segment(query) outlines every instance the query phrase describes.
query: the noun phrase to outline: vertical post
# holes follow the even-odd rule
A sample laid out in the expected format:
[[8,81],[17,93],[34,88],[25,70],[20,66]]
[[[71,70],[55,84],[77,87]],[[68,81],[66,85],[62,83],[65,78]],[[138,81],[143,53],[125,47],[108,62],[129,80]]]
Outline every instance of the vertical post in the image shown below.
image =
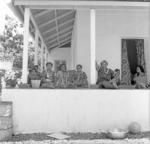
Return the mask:
[[45,69],[46,69],[47,57],[47,48],[45,48],[45,56],[44,54],[45,58]]
[[24,33],[23,48],[23,61],[22,76],[22,81],[23,83],[27,83],[28,68],[28,45],[29,31],[29,26],[30,12],[29,8],[25,8],[24,17]]
[[43,71],[43,58],[44,46],[43,42],[42,41],[41,48],[41,71]]
[[96,13],[95,9],[91,9],[90,12],[90,45],[91,43],[90,56],[91,56],[90,59],[91,63],[90,72],[90,76],[91,84],[95,84],[96,82],[96,70],[95,66],[96,54]]
[[34,65],[37,65],[38,63],[38,41],[39,39],[37,29],[35,32],[35,42],[34,40],[35,44],[34,42],[35,49],[34,58]]

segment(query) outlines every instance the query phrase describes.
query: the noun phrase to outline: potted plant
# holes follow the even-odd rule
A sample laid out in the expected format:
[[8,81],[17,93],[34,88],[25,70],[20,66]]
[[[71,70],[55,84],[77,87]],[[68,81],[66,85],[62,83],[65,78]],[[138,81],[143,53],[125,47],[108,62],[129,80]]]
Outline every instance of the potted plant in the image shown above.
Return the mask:
[[32,88],[39,88],[40,87],[41,79],[41,75],[39,73],[35,72],[33,72],[30,76],[31,80],[31,84]]

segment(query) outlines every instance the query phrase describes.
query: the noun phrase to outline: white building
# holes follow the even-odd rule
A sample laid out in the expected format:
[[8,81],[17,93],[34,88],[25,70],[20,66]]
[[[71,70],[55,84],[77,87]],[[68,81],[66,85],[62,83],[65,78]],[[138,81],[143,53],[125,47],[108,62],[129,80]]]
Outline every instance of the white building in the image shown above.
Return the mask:
[[[147,79],[150,80],[150,2],[131,2],[109,1],[86,1],[78,0],[74,1],[62,0],[57,1],[45,0],[14,0],[13,4],[18,15],[24,22],[24,29],[25,27],[24,38],[23,67],[23,82],[27,81],[28,47],[28,42],[29,34],[31,33],[35,39],[35,45],[36,49],[35,54],[35,64],[37,64],[38,60],[37,56],[38,48],[41,47],[41,68],[44,68],[46,62],[50,61],[54,62],[60,60],[66,61],[68,69],[73,69],[78,64],[82,64],[84,70],[88,76],[89,84],[95,84],[97,76],[96,77],[95,62],[96,60],[100,61],[106,59],[109,63],[109,67],[113,69],[118,68],[123,71],[123,55],[122,50],[124,46],[123,40],[142,40],[141,47],[144,51],[144,61],[147,74]],[[116,127],[127,128],[128,124],[133,121],[137,121],[141,124],[144,131],[150,130],[150,116],[150,90],[92,90],[88,89],[82,90],[26,90],[13,89],[15,90],[5,90],[2,99],[5,100],[11,100],[14,104],[14,124],[15,132],[54,132],[58,131],[81,132],[89,131],[94,132],[100,129],[106,129]],[[41,44],[39,45],[39,38]]]

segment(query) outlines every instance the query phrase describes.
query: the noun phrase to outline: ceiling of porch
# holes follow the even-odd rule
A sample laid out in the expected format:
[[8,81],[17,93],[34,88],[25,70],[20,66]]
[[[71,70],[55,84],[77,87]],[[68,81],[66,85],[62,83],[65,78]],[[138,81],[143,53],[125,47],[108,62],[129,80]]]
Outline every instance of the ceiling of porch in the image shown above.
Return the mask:
[[73,27],[74,23],[75,15],[75,10],[47,10],[49,9],[43,10],[33,9],[31,11],[36,23],[37,23],[39,30],[40,31],[43,38],[48,49],[52,49],[57,47],[61,47],[64,45],[68,45],[71,41]]
[[[70,47],[71,45],[72,34],[74,23],[76,11],[74,10],[66,9],[56,9],[58,10],[52,9],[31,9],[31,12],[34,19],[37,25],[41,35],[46,45],[49,50],[55,48]],[[34,25],[30,19],[30,32],[35,38],[35,30]],[[24,7],[23,6],[19,6],[19,9],[23,11],[24,11]],[[40,43],[41,41],[39,37],[39,39],[39,45],[41,45]],[[21,17],[23,18],[23,13]]]

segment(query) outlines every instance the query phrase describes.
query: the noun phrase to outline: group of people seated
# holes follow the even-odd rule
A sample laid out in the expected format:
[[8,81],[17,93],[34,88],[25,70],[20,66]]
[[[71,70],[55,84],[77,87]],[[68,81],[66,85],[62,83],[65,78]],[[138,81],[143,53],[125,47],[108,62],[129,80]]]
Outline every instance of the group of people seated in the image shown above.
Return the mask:
[[41,87],[44,88],[88,88],[88,82],[86,73],[82,71],[82,65],[78,64],[76,67],[76,70],[67,70],[67,68],[65,64],[61,64],[59,67],[59,70],[56,72],[53,71],[53,64],[50,62],[49,61],[46,65],[46,70],[44,71],[40,74],[37,69],[37,67],[33,67],[35,68],[29,73],[28,78],[28,83],[31,84],[31,81],[36,72],[36,75],[41,75]]
[[[49,62],[46,65],[46,70],[41,73],[38,70],[38,66],[34,66],[34,67],[30,72],[28,76],[28,84],[31,84],[31,80],[35,78],[36,77],[40,77],[41,82],[40,86],[43,88],[87,88],[89,87],[86,73],[82,70],[83,66],[79,64],[76,66],[76,70],[67,70],[67,68],[65,64],[61,64],[59,67],[59,70],[56,72],[53,71],[53,63]],[[120,75],[120,71],[119,69],[115,69],[114,71],[109,68],[108,67],[108,62],[105,60],[103,60],[99,65],[96,61],[96,68],[98,75],[97,81],[96,84],[97,88],[116,89],[120,88],[121,82]],[[142,67],[143,66],[137,66],[136,72],[133,77],[132,82],[134,88],[145,88],[147,87],[146,76]]]
[[[119,69],[115,69],[114,71],[108,68],[108,62],[105,60],[103,60],[100,64],[99,66],[96,62],[96,69],[98,73],[98,77],[97,81],[96,85],[97,84],[99,88],[103,88],[114,89],[120,88],[125,85],[121,82],[120,77],[120,71]],[[132,83],[131,87],[134,88],[141,89],[150,87],[149,86],[149,84],[147,82],[146,73],[145,75],[144,69],[143,67],[139,65],[136,69],[136,73],[134,75],[133,73],[133,78],[131,78],[131,85]]]

